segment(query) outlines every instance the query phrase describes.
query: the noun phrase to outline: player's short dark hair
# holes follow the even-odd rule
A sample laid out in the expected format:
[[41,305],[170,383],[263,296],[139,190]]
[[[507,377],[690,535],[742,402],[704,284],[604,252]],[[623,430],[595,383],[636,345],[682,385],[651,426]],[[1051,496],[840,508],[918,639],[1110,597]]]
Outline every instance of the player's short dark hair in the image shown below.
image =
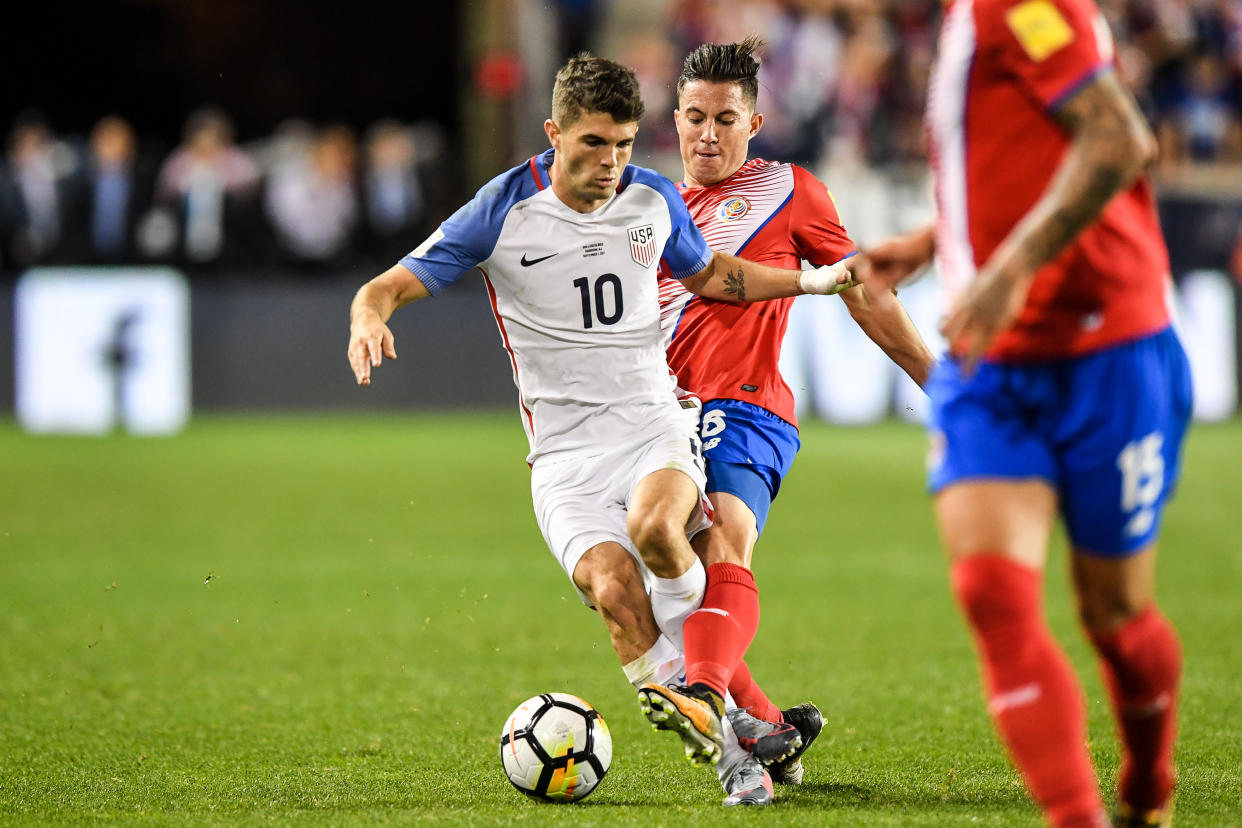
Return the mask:
[[619,124],[639,121],[645,112],[634,70],[610,60],[599,58],[584,52],[572,58],[557,72],[553,93],[552,118],[563,130],[587,113],[599,112],[608,114]]
[[750,35],[739,43],[719,44],[703,44],[695,49],[685,58],[676,88],[679,99],[685,85],[693,81],[704,81],[722,83],[737,83],[741,88],[742,94],[753,110],[757,102],[759,59],[753,54],[766,44],[756,35]]

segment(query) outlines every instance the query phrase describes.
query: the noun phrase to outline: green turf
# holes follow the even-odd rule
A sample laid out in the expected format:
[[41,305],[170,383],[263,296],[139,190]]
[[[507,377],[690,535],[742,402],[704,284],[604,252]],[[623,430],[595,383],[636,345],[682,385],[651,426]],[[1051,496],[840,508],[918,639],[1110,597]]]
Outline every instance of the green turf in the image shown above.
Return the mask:
[[[921,481],[922,434],[901,424],[845,429],[808,424],[802,451],[755,555],[765,616],[748,661],[776,701],[818,701],[830,723],[810,755],[805,786],[779,790],[778,806],[761,811],[723,810],[714,778],[685,764],[673,737],[649,731],[615,662],[599,619],[580,606],[540,538],[531,513],[523,436],[515,416],[510,413],[408,418],[200,418],[184,435],[164,440],[34,438],[0,425],[0,824],[321,825],[447,824],[965,826],[1038,826],[1040,822],[990,732],[968,639],[953,605]],[[1181,493],[1168,514],[1160,582],[1163,607],[1182,632],[1186,655],[1178,825],[1242,825],[1242,644],[1242,547],[1236,522],[1241,501],[1242,422],[1193,430]],[[500,773],[495,740],[508,712],[526,697],[549,689],[575,692],[599,706],[615,734],[615,764],[601,788],[577,806],[542,806],[519,797]],[[1063,552],[1050,567],[1049,613],[1087,688],[1093,749],[1104,786],[1112,786],[1117,753],[1099,680],[1067,601]]]

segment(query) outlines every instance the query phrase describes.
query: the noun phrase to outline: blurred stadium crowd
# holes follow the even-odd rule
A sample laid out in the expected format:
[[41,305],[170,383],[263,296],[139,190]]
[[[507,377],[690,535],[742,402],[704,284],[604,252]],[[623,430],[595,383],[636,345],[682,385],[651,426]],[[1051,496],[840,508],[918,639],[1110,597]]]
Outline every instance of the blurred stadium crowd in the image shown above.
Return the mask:
[[[872,165],[924,161],[922,118],[926,87],[942,7],[941,0],[682,0],[669,5],[669,28],[633,34],[623,56],[644,76],[651,130],[674,142],[665,113],[674,106],[671,81],[676,78],[681,57],[701,42],[735,42],[753,31],[768,43],[761,76],[760,108],[768,120],[753,146],[754,152],[809,165],[860,160]],[[1161,138],[1163,166],[1196,163],[1242,164],[1242,4],[1236,0],[1097,0],[1115,35],[1119,70]]]
[[58,135],[38,112],[22,113],[11,126],[0,184],[0,268],[11,275],[37,264],[175,264],[196,275],[288,266],[308,274],[336,272],[363,262],[392,263],[429,232],[431,219],[442,199],[456,195],[443,161],[445,140],[439,126],[378,120],[360,136],[346,124],[318,126],[297,119],[284,122],[270,135],[239,145],[228,113],[205,107],[188,116],[180,144],[163,153],[138,135],[123,115],[110,115],[97,122],[88,135]]
[[[386,266],[424,237],[465,195],[443,126],[380,120],[364,129],[291,120],[266,136],[238,143],[228,112],[204,108],[188,117],[180,145],[161,148],[134,132],[122,113],[101,119],[88,135],[62,135],[36,112],[23,113],[10,123],[0,177],[0,270],[11,276],[35,264],[169,263],[206,275],[253,267],[290,267],[311,275],[365,265]],[[816,168],[923,166],[922,106],[941,8],[940,0],[679,0],[634,5],[642,14],[599,0],[557,0],[563,52],[589,48],[616,57],[638,71],[649,113],[642,127],[642,151],[675,159],[674,84],[682,55],[699,43],[733,41],[755,31],[768,43],[761,78],[760,109],[768,119],[751,152]],[[1157,173],[1209,168],[1208,184],[1235,181],[1242,170],[1242,3],[1237,0],[1100,0],[1118,42],[1118,65],[1158,134],[1162,151]],[[602,28],[625,22],[610,49]]]

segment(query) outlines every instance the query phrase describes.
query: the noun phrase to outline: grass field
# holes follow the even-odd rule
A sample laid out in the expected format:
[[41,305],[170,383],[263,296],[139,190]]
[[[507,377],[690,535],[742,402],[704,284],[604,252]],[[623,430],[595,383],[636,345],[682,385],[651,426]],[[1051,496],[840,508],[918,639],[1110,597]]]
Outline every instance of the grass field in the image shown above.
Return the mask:
[[[764,811],[723,810],[714,776],[685,764],[675,738],[650,732],[609,648],[601,621],[581,606],[544,546],[531,513],[523,434],[512,413],[404,418],[201,418],[183,435],[166,440],[34,438],[0,425],[0,824],[307,825],[578,825],[1037,826],[1041,822],[1006,762],[985,717],[969,640],[952,602],[921,480],[922,434],[901,424],[839,430],[813,423],[755,557],[765,616],[748,661],[775,701],[815,700],[829,723],[807,759],[807,782]],[[1181,492],[1168,513],[1160,581],[1163,607],[1180,629],[1186,652],[1178,825],[1242,826],[1242,532],[1242,421],[1192,431]],[[500,772],[495,739],[510,709],[529,696],[549,689],[577,693],[600,707],[613,732],[616,754],[608,779],[579,806],[542,806],[517,795]],[[1064,553],[1059,548],[1049,569],[1049,615],[1087,687],[1092,747],[1104,786],[1112,788],[1117,753],[1098,676],[1067,601]]]

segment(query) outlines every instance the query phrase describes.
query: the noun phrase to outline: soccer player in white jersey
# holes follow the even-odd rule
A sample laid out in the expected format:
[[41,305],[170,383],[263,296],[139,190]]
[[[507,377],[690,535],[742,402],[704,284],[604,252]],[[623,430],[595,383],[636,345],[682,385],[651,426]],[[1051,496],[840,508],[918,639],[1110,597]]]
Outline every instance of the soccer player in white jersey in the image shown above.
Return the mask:
[[[687,536],[709,524],[710,514],[696,425],[680,406],[665,359],[657,296],[657,268],[662,264],[692,292],[722,300],[756,300],[835,291],[847,278],[831,267],[805,273],[759,265],[710,250],[671,182],[654,172],[628,164],[643,107],[633,71],[609,61],[581,54],[558,71],[546,133],[553,148],[492,180],[413,252],[359,289],[352,304],[348,358],[359,384],[367,385],[383,357],[396,358],[393,335],[386,323],[396,308],[439,292],[475,267],[481,271],[519,392],[520,415],[529,440],[534,507],[544,539],[586,603],[600,612],[628,680],[650,693],[676,678],[681,666],[680,635],[683,618],[692,611],[682,579],[697,561]],[[693,706],[667,711],[660,725],[679,731],[693,760],[718,760],[724,736],[717,711]],[[750,773],[725,784],[737,803],[763,804],[761,781]]]

